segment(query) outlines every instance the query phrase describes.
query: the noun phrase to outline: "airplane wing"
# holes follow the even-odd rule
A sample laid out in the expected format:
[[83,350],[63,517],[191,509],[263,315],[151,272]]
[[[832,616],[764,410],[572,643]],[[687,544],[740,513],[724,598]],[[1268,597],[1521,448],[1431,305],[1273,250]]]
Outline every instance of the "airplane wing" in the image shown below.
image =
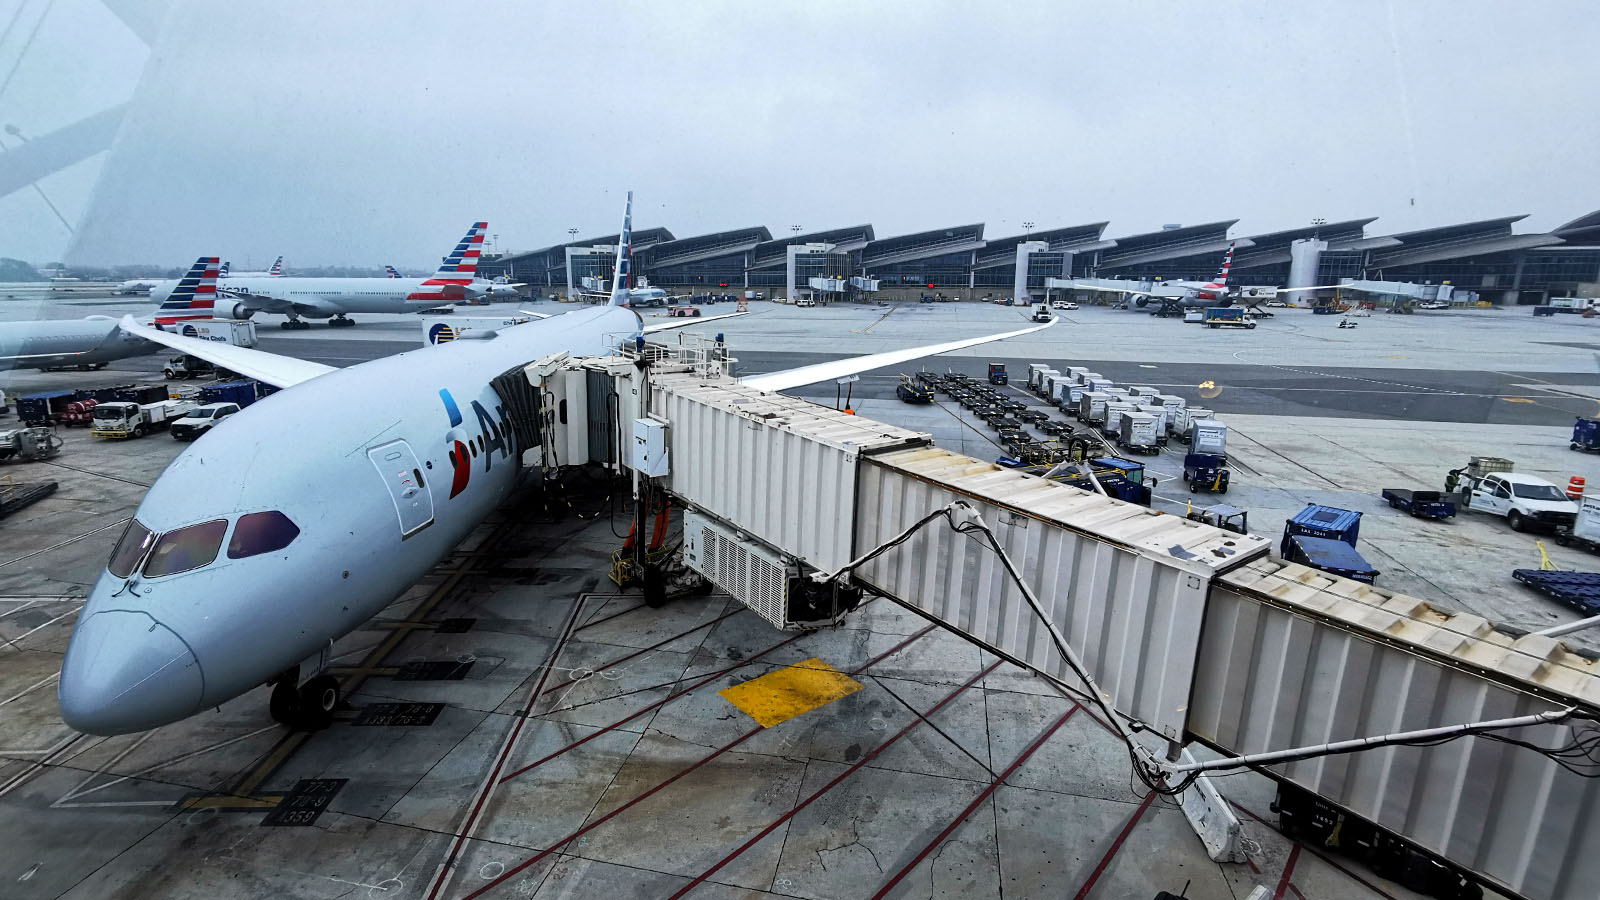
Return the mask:
[[241,375],[282,388],[286,388],[334,370],[331,366],[266,352],[169,333],[138,322],[130,314],[121,320],[120,327],[126,332],[167,346],[184,353],[203,359]]
[[777,372],[739,378],[740,383],[766,391],[778,391],[811,384],[920,358],[949,352],[1030,333],[1051,327],[1060,320],[1053,318],[1051,322],[1019,330],[950,342],[843,359]]
[[748,315],[747,311],[702,318],[696,317],[681,317],[677,320],[643,327],[641,333],[647,334],[725,319],[741,316]]
[[517,310],[519,314],[530,316],[537,319],[544,319],[551,318],[554,314],[547,314],[521,309]]
[[251,293],[240,289],[225,289],[218,292],[221,297],[242,301],[249,307],[266,312],[282,313],[289,310],[294,306],[290,302],[269,296]]

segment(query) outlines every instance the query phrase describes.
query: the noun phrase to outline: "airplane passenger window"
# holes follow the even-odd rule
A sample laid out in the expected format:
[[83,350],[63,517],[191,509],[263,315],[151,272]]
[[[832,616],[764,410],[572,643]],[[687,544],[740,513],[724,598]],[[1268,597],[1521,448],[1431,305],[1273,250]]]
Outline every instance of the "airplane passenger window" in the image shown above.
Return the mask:
[[152,551],[143,571],[145,577],[157,577],[185,572],[205,566],[215,559],[227,527],[227,519],[218,519],[181,528],[161,535]]
[[132,574],[134,568],[157,536],[136,520],[130,519],[128,524],[114,549],[108,565],[110,572],[117,577],[125,578]]
[[276,551],[289,545],[300,534],[300,529],[283,513],[276,511],[260,512],[240,516],[229,543],[227,554],[230,559],[238,559]]

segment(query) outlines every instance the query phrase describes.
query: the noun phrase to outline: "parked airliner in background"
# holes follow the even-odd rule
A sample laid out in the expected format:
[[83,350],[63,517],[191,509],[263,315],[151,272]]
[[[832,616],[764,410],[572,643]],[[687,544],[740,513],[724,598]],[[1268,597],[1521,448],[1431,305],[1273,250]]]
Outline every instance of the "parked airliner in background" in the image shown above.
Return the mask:
[[265,276],[278,277],[283,275],[282,268],[283,256],[279,255],[268,271],[241,271],[235,272],[230,270],[230,265],[227,261],[223,263],[220,272],[221,278],[254,277],[261,277]]
[[[122,320],[127,331],[284,389],[235,414],[177,457],[148,490],[78,614],[57,687],[62,717],[75,730],[105,735],[139,731],[178,721],[270,683],[273,717],[301,728],[326,725],[340,696],[339,682],[325,671],[332,643],[383,609],[450,552],[510,494],[519,474],[520,453],[492,379],[551,354],[606,355],[631,336],[706,320],[687,319],[646,327],[628,307],[631,192],[618,251],[616,286],[608,305],[591,307],[343,368],[181,337]],[[760,389],[780,390],[1039,330],[1035,328],[839,361],[746,379]]]
[[[261,312],[285,315],[284,329],[309,329],[307,318],[326,318],[333,327],[354,325],[349,313],[399,313],[418,312],[480,295],[481,289],[474,286],[475,274],[487,222],[478,222],[472,226],[434,274],[426,278],[313,278],[286,276],[230,277],[221,285],[222,294],[214,310],[217,318],[248,319]],[[166,300],[162,286],[151,290],[152,300]]]
[[1073,289],[1126,294],[1131,305],[1136,308],[1145,308],[1154,300],[1159,302],[1164,299],[1175,300],[1182,307],[1220,307],[1230,305],[1235,298],[1227,291],[1227,280],[1234,254],[1234,245],[1230,243],[1218,275],[1214,281],[1204,283],[1192,281],[1142,282],[1101,279],[1074,282]]

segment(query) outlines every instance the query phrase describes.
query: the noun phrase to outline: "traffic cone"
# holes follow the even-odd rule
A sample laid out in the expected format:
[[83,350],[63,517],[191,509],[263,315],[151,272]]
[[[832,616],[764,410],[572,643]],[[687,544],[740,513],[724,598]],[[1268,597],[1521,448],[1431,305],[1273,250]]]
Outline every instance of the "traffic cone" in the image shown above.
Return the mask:
[[1584,477],[1580,476],[1571,476],[1566,491],[1568,498],[1574,500],[1579,500],[1583,497],[1586,482]]

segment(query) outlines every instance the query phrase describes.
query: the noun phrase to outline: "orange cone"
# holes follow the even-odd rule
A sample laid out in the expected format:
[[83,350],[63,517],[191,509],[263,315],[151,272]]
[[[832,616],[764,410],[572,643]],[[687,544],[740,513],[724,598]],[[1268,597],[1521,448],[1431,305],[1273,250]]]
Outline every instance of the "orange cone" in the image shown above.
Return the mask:
[[1586,483],[1585,478],[1581,476],[1572,476],[1567,487],[1566,492],[1569,499],[1578,500],[1583,496]]

